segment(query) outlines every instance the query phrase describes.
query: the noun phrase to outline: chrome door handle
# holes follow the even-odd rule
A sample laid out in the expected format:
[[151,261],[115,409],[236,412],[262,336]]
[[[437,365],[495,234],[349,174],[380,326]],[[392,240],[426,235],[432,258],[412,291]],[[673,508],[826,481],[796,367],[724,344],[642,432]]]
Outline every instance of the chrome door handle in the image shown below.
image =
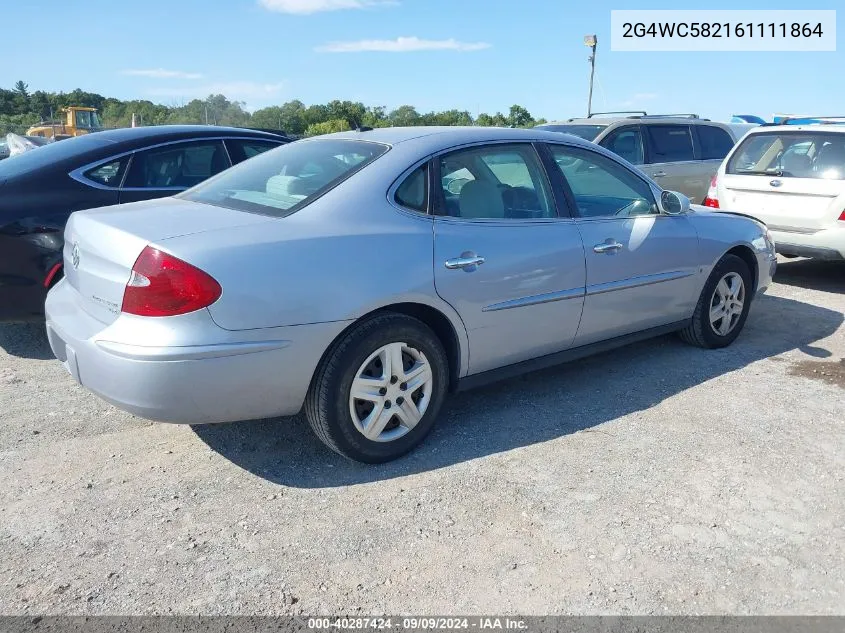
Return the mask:
[[593,251],[599,254],[608,253],[612,253],[619,250],[623,248],[622,244],[615,241],[607,241],[602,243],[598,244],[593,247]]
[[653,177],[658,178],[664,177],[667,175],[666,172],[661,170],[662,171],[654,172],[652,175]]
[[485,258],[480,256],[463,256],[446,260],[445,267],[450,270],[461,269],[467,268],[480,265],[485,262]]

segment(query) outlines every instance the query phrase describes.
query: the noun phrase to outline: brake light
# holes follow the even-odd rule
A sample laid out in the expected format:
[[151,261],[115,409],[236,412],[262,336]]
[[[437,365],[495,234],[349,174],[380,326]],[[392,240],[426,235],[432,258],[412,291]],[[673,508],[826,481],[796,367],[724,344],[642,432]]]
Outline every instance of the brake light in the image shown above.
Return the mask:
[[843,210],[843,211],[840,215],[838,219],[840,221],[845,221],[845,210]]
[[222,289],[215,279],[203,271],[174,256],[147,245],[137,258],[123,295],[122,312],[135,315],[156,317],[180,315],[207,307],[216,301],[222,294]]
[[704,206],[712,208],[720,208],[717,190],[717,175],[714,174],[711,179],[709,188],[706,196],[703,202]]

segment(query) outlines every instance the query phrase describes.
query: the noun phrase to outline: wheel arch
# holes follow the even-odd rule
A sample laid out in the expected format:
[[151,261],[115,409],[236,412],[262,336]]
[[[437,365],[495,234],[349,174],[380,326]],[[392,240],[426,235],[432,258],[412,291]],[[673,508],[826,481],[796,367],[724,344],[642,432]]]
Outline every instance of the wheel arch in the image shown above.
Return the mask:
[[[449,392],[455,391],[459,380],[468,366],[468,341],[464,325],[458,314],[418,301],[400,301],[373,308],[353,320],[334,338],[323,353],[317,365],[318,369],[329,354],[348,332],[365,320],[384,313],[396,313],[418,319],[430,327],[443,345],[449,363],[450,377]],[[314,376],[318,372],[315,368]]]
[[759,264],[755,252],[750,246],[743,244],[737,244],[730,249],[723,255],[733,255],[739,257],[747,264],[752,275],[752,288],[751,296],[753,297],[756,292],[759,281]]

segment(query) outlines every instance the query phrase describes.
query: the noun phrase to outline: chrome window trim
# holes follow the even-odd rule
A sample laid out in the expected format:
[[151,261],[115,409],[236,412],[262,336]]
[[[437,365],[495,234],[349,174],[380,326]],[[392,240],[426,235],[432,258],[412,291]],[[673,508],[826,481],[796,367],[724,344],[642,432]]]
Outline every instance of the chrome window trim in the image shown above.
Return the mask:
[[[185,143],[209,141],[221,141],[229,161],[229,167],[233,166],[225,140],[265,140],[272,143],[274,139],[267,139],[263,137],[241,136],[212,136],[209,137],[182,139],[153,144],[112,155],[106,158],[91,162],[69,172],[67,176],[82,184],[97,189],[109,191],[145,191],[149,190],[164,191],[183,191],[187,188],[179,187],[170,187],[152,188],[142,187],[126,188],[122,186],[127,176],[134,154],[152,149]],[[84,173],[94,168],[124,157],[130,156],[129,163],[119,186],[113,187],[98,183],[85,177]],[[285,145],[287,143],[281,142],[277,146]]]

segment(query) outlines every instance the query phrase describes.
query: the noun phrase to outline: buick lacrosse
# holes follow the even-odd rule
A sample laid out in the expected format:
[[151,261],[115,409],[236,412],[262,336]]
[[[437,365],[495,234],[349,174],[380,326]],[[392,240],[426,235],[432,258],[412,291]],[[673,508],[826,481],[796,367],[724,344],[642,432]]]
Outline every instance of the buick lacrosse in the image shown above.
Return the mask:
[[689,343],[712,349],[732,344],[744,326],[753,298],[769,285],[777,262],[766,226],[751,218],[692,206],[683,195],[664,190],[621,157],[574,136],[536,130],[414,127],[355,131],[302,140],[265,152],[173,197],[72,213],[65,231],[65,277],[47,295],[46,327],[53,352],[77,381],[122,409],[153,420],[197,424],[291,415],[303,410],[318,438],[338,453],[362,462],[384,462],[410,451],[430,431],[448,393],[676,330]]

